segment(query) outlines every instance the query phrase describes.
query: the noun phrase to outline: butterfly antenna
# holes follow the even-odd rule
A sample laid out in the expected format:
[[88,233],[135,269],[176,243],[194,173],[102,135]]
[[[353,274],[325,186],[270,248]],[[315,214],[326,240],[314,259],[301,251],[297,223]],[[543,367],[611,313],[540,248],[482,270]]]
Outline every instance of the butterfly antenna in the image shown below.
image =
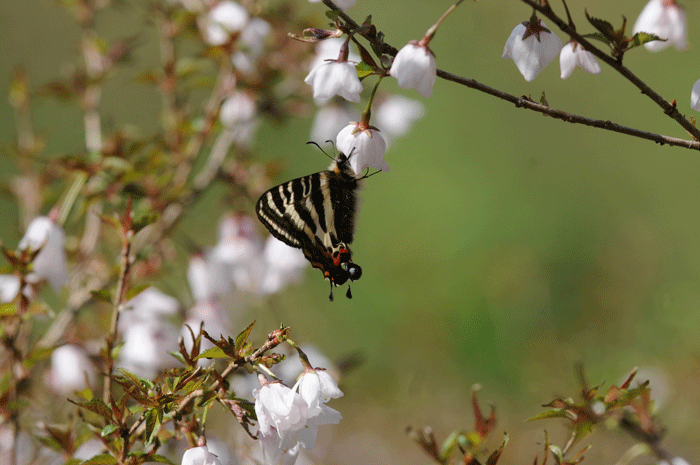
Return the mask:
[[333,283],[334,282],[330,281],[330,288],[329,301],[334,301],[333,287]]
[[[328,158],[333,159],[335,158],[331,156],[322,149],[319,144],[314,141],[308,141],[307,144],[310,144],[314,145],[322,151]],[[328,142],[333,142],[331,141],[325,141]]]

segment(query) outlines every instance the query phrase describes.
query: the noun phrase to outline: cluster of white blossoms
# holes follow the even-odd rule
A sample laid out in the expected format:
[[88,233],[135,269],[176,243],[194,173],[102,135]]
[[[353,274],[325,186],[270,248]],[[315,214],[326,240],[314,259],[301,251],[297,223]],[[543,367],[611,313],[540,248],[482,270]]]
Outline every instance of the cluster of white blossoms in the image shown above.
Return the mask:
[[269,382],[260,374],[261,388],[253,391],[256,414],[259,426],[258,435],[262,447],[264,464],[294,464],[301,448],[310,449],[314,447],[319,425],[337,424],[342,417],[340,413],[325,404],[330,400],[344,395],[331,376],[324,370],[308,368],[291,389],[280,382]]
[[[517,25],[509,36],[501,58],[512,59],[525,79],[531,82],[558,54],[560,58],[561,79],[567,79],[572,73],[577,66],[590,74],[600,74],[601,68],[595,56],[573,40],[562,47],[562,43],[558,36],[550,31],[543,22],[534,15],[529,20]],[[687,23],[684,10],[673,0],[651,0],[642,11],[633,28],[633,34],[644,32],[656,35],[661,39],[648,42],[643,45],[650,51],[660,51],[672,44],[679,50],[687,49]]]

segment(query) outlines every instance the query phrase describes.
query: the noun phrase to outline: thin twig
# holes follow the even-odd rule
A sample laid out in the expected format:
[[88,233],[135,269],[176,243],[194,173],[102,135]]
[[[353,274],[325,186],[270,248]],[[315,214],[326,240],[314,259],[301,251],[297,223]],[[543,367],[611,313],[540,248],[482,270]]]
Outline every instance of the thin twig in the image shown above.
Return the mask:
[[552,108],[534,101],[526,97],[518,97],[480,83],[474,80],[455,75],[442,70],[437,70],[437,75],[442,78],[483,92],[513,103],[518,107],[525,108],[568,122],[582,124],[653,141],[661,145],[677,146],[700,151],[700,142],[676,138],[644,131],[620,125],[607,120],[597,120],[577,115]]
[[521,0],[526,4],[530,6],[552,21],[564,32],[590,52],[620,73],[626,79],[638,88],[644,94],[661,107],[664,113],[676,121],[696,140],[700,140],[700,131],[684,116],[679,112],[675,105],[668,102],[628,69],[619,61],[596,47],[586,39],[579,34],[563,20],[557,15],[553,11],[549,6],[541,6],[538,1],[532,0]]

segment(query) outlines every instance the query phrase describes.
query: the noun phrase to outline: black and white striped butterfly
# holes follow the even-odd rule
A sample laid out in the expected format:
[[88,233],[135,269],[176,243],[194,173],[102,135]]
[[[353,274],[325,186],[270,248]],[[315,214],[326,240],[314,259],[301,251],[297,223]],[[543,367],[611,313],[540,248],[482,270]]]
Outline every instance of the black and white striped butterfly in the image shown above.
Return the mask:
[[[361,183],[350,166],[349,157],[340,152],[328,170],[312,174],[283,183],[265,192],[256,203],[256,211],[259,219],[273,236],[290,246],[301,249],[314,268],[319,268],[330,283],[331,289],[329,299],[333,301],[333,287],[342,285],[349,281],[356,281],[361,277],[362,271],[360,266],[352,262],[352,254],[348,246],[353,240],[357,202],[357,191]],[[349,284],[346,297],[352,298]]]

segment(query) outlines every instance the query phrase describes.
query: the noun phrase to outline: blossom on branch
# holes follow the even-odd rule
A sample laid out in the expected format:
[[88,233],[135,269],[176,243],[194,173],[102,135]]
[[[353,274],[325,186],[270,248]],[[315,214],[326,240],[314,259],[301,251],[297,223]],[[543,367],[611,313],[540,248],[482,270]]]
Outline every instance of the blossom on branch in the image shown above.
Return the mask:
[[517,25],[510,34],[503,51],[502,58],[513,60],[521,73],[528,82],[533,81],[538,74],[558,55],[562,47],[561,40],[547,28],[544,23],[533,15],[530,20]]
[[560,57],[561,79],[566,79],[572,74],[575,67],[579,67],[589,73],[597,75],[601,73],[601,67],[593,54],[585,50],[579,43],[572,40],[567,43],[561,50]]
[[326,101],[336,95],[340,95],[347,100],[356,103],[360,103],[360,93],[363,89],[354,64],[348,62],[332,61],[327,61],[313,69],[305,79],[304,82],[312,86],[314,98],[320,101]]
[[660,51],[668,47],[672,44],[679,50],[683,50],[687,48],[687,20],[685,11],[677,4],[675,0],[651,0],[646,5],[634,25],[633,33],[644,32],[653,34],[664,40],[656,40],[643,44],[648,50],[654,52]]
[[188,449],[183,455],[181,465],[222,465],[220,461],[215,454],[211,453],[206,446],[201,446]]
[[350,164],[356,175],[360,175],[366,168],[372,167],[382,171],[389,171],[389,167],[383,158],[386,151],[386,143],[377,129],[372,127],[353,122],[344,128],[337,134],[336,145],[339,150],[349,157]]
[[397,79],[399,87],[403,89],[414,89],[427,99],[432,93],[433,87],[436,81],[436,65],[434,55],[427,45],[421,45],[420,42],[412,41],[401,49],[395,57],[389,72],[389,74]]
[[203,22],[202,32],[206,43],[210,45],[216,46],[225,44],[231,39],[231,35],[240,32],[248,22],[249,16],[246,9],[234,1],[227,0],[219,3],[210,10]]
[[66,239],[63,229],[47,217],[43,216],[32,220],[18,246],[19,250],[39,251],[33,261],[33,270],[27,277],[27,281],[31,283],[47,280],[56,291],[67,282],[66,257],[64,247]]
[[700,111],[700,79],[694,83],[691,94],[691,99],[690,104],[691,108],[697,111]]

